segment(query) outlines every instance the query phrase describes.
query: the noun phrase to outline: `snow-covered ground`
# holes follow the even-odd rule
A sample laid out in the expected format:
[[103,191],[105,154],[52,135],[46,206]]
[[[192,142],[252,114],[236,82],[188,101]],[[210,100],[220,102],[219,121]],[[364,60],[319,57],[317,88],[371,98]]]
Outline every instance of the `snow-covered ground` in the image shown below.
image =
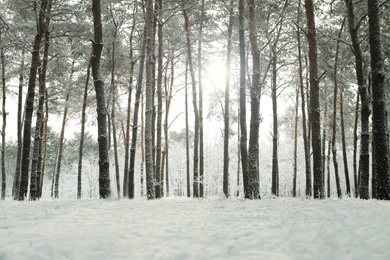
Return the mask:
[[35,202],[17,202],[9,200],[0,202],[0,259],[147,259],[390,259],[390,202],[370,200],[366,201],[351,199],[329,199],[320,201],[297,199],[264,199],[259,201],[221,200],[214,198],[204,199],[169,198],[147,202],[143,199],[129,200],[43,200]]

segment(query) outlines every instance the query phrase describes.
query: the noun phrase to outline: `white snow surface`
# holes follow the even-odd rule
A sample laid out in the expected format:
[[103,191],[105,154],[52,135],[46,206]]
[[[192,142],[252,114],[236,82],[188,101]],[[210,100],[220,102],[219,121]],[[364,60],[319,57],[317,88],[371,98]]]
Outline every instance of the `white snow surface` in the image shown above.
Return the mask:
[[0,259],[158,259],[390,259],[390,202],[372,200],[342,199],[311,200],[299,199],[266,199],[255,201],[233,199],[223,200],[216,198],[199,199],[181,198],[171,198],[149,201],[140,198],[133,200],[43,200],[34,202],[28,201],[20,202],[8,200],[0,202]]

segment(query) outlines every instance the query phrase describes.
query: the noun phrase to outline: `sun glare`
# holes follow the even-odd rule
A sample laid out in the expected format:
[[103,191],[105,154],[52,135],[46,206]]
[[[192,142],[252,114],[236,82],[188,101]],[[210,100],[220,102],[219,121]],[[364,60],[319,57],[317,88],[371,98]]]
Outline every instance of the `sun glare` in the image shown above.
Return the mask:
[[210,62],[206,64],[204,74],[204,80],[208,82],[208,84],[212,85],[217,89],[223,89],[225,85],[226,77],[226,66],[224,61],[218,58],[211,60]]

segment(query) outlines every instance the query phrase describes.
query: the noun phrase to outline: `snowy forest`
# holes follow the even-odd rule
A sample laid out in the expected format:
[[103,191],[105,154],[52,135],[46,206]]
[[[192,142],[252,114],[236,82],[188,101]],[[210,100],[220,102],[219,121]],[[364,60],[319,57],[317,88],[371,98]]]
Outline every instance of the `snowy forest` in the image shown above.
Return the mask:
[[389,91],[390,33],[390,1],[279,0],[275,1],[257,0],[222,1],[212,0],[150,0],[120,1],[1,0],[0,24],[2,120],[1,137],[1,199],[36,200],[43,198],[128,198],[145,197],[149,200],[164,197],[185,197],[204,198],[216,196],[235,197],[254,200],[263,198],[294,197],[323,199],[327,197],[389,200],[390,196],[388,108]]

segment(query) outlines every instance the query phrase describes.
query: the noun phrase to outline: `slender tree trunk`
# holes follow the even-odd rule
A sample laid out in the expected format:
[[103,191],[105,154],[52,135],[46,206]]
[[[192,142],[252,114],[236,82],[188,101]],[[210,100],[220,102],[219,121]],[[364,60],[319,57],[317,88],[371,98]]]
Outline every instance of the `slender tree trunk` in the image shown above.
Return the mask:
[[12,193],[14,200],[17,200],[19,195],[20,180],[21,170],[21,161],[23,140],[22,137],[23,124],[22,117],[23,88],[24,82],[24,75],[23,71],[24,67],[24,58],[25,54],[24,51],[24,47],[22,50],[22,58],[20,66],[19,77],[18,96],[18,100],[17,123],[17,152],[16,165],[14,181],[13,186],[13,193]]
[[[51,192],[51,198],[54,198],[55,183],[56,177],[56,167],[53,171],[52,177]],[[59,144],[56,150],[55,161],[54,165],[57,166],[58,157],[59,149]]]
[[[49,0],[47,8],[44,35],[44,51],[42,60],[40,68],[38,69],[39,77],[39,94],[37,113],[35,132],[33,151],[31,168],[30,183],[30,200],[36,200],[40,197],[43,183],[42,164],[42,141],[44,134],[43,130],[44,130],[45,119],[44,114],[44,109],[46,89],[46,77],[48,62],[49,51],[50,41],[50,33],[48,28],[50,24],[50,21],[52,2],[53,1]],[[72,65],[72,74],[73,72],[73,63]]]
[[353,165],[354,177],[354,181],[355,197],[358,198],[359,194],[358,172],[357,157],[357,144],[358,140],[357,129],[359,114],[360,105],[359,107],[360,101],[360,96],[359,91],[357,91],[356,104],[355,113],[354,128],[353,133],[354,137],[353,148]]
[[[166,159],[165,168],[165,181],[166,191],[165,193],[168,198],[169,194],[169,141],[168,130],[169,126],[168,123],[170,106],[172,98],[172,94],[174,79],[174,54],[172,51],[172,56],[170,60],[171,64],[171,75],[169,87],[169,92],[167,89],[167,84],[165,84],[166,105],[165,112],[164,130],[165,140],[165,161]],[[188,127],[188,119],[186,116],[186,127]],[[188,169],[188,181],[189,179],[189,166]],[[188,114],[188,110],[187,108],[187,112]],[[189,184],[188,182],[188,186],[189,188]],[[163,173],[162,176],[164,176]],[[186,147],[187,148],[187,144]],[[186,150],[187,153],[187,149]]]
[[195,74],[193,66],[192,57],[192,52],[190,35],[189,28],[189,20],[185,9],[183,9],[183,14],[185,21],[185,27],[187,43],[187,50],[188,62],[191,79],[193,95],[193,105],[195,118],[194,129],[195,127],[194,136],[194,148],[193,169],[193,173],[194,177],[193,184],[193,197],[197,198],[201,195],[199,195],[199,115],[197,97],[196,85]]
[[[157,72],[157,116],[156,135],[157,133],[156,140],[156,171],[155,176],[156,174],[156,198],[161,198],[163,190],[162,180],[163,180],[161,163],[162,161],[162,118],[162,89],[163,67],[163,25],[160,19],[158,22],[158,49]],[[161,20],[161,16],[163,1],[162,0],[158,0],[158,11]]]
[[351,196],[351,189],[350,182],[348,165],[348,161],[346,147],[345,128],[344,116],[343,101],[344,103],[343,93],[343,89],[341,89],[340,92],[340,116],[341,132],[343,156],[344,167],[344,171],[346,183],[346,186],[347,196]]
[[90,74],[91,62],[92,58],[90,57],[88,64],[86,79],[84,89],[83,101],[81,119],[81,129],[80,138],[79,153],[78,164],[77,193],[77,199],[81,199],[82,191],[82,172],[83,152],[84,142],[85,126],[86,110],[88,93],[88,89]]
[[229,140],[230,132],[229,134],[230,122],[230,74],[231,60],[232,40],[232,36],[234,21],[234,12],[233,5],[235,1],[231,0],[228,8],[229,14],[229,20],[227,36],[227,40],[226,63],[226,70],[225,93],[225,99],[224,122],[224,154],[223,177],[223,191],[226,197],[230,196],[229,195]]
[[31,61],[30,74],[28,83],[28,87],[25,106],[25,110],[26,114],[24,123],[23,138],[22,163],[20,183],[19,191],[19,195],[18,199],[23,200],[27,195],[28,181],[28,177],[30,162],[31,136],[31,129],[32,119],[34,108],[35,89],[36,81],[36,77],[38,68],[39,60],[39,50],[41,46],[42,37],[44,33],[45,29],[45,16],[47,4],[47,0],[42,0],[40,6],[37,11],[39,13],[38,17],[37,26],[37,33],[35,36]]
[[353,53],[355,57],[355,61],[356,65],[355,67],[358,86],[360,96],[361,100],[361,127],[360,150],[360,163],[359,161],[361,175],[359,183],[359,192],[360,198],[365,199],[369,199],[369,146],[370,138],[369,129],[370,103],[369,91],[365,83],[363,69],[363,57],[360,45],[360,41],[358,37],[358,28],[356,22],[353,6],[352,0],[345,0],[346,2],[348,19],[349,30],[351,38],[352,43]]
[[248,160],[247,137],[246,112],[246,84],[245,80],[246,72],[246,65],[245,44],[244,11],[244,0],[239,0],[239,35],[240,69],[240,107],[239,105],[240,113],[239,119],[240,121],[240,131],[241,129],[240,141],[241,161],[242,165],[243,181],[245,198],[250,198],[249,186],[248,169]]
[[153,158],[153,103],[153,83],[154,79],[153,75],[154,63],[155,62],[153,50],[154,46],[153,37],[154,30],[152,25],[154,20],[153,12],[154,12],[153,4],[153,0],[147,0],[146,15],[147,30],[146,47],[146,74],[145,97],[145,160],[146,180],[146,184],[147,188],[146,191],[147,199],[155,199],[154,167]]
[[[2,67],[1,71],[2,85],[2,113],[3,121],[1,133],[2,138],[1,159],[2,185],[1,200],[5,200],[6,192],[6,175],[5,164],[6,142],[6,123],[7,123],[6,119],[7,115],[6,108],[6,87],[5,66],[5,60],[4,47],[2,46],[0,50],[1,67]],[[0,44],[2,40],[1,30],[0,31]]]
[[187,197],[191,197],[190,180],[190,163],[189,144],[189,122],[188,103],[188,59],[186,60],[185,79],[185,108],[186,128],[186,167],[187,193]]
[[92,54],[92,73],[94,81],[97,103],[98,138],[99,150],[99,192],[100,198],[108,198],[111,194],[110,185],[109,162],[108,151],[107,118],[104,84],[100,69],[100,62],[103,45],[103,36],[101,14],[100,0],[92,0],[92,7],[94,27],[93,56]]
[[44,33],[45,27],[45,20],[46,10],[48,2],[47,0],[42,0],[40,5],[37,11],[39,13],[38,17],[37,26],[37,33],[34,40],[33,47],[28,87],[25,106],[25,118],[23,134],[23,145],[21,167],[21,176],[19,194],[18,199],[23,200],[27,196],[28,182],[28,177],[30,161],[31,135],[32,116],[33,116],[35,93],[36,82],[36,78],[39,62],[39,52],[42,38]]
[[298,119],[299,95],[299,86],[297,86],[296,91],[295,109],[295,113],[294,132],[294,152],[293,171],[293,197],[296,197],[297,195],[297,152],[298,132]]
[[68,92],[66,95],[65,102],[65,106],[63,116],[62,125],[59,140],[59,144],[58,157],[56,166],[55,183],[55,187],[54,194],[55,198],[59,198],[59,181],[62,163],[64,139],[65,128],[66,124],[67,117],[69,104],[70,95],[68,90]]
[[331,195],[330,184],[330,162],[331,146],[331,140],[329,140],[328,145],[327,162],[327,196],[329,199]]
[[199,23],[200,23],[199,27],[198,48],[198,77],[199,99],[199,196],[203,198],[204,196],[204,152],[203,117],[203,96],[202,73],[202,57],[203,27],[205,13],[204,10],[205,0],[201,0],[201,11],[200,9],[201,14]]
[[317,52],[316,31],[313,0],[305,0],[305,5],[307,21],[308,33],[309,58],[310,72],[310,118],[312,138],[313,162],[314,184],[314,198],[322,199],[325,197],[324,194],[323,175],[321,141],[321,120],[319,96],[319,82],[318,71]]
[[44,136],[42,153],[43,153],[41,166],[42,168],[41,180],[40,187],[40,197],[42,196],[43,182],[45,174],[46,164],[47,153],[48,127],[49,110],[48,99],[48,92],[46,87],[45,89],[45,118],[43,126],[43,130]]
[[332,135],[332,148],[333,160],[335,175],[337,191],[338,198],[342,198],[342,194],[339,175],[338,166],[337,156],[336,139],[336,130],[337,108],[337,103],[338,93],[337,95],[338,87],[337,75],[338,64],[339,52],[340,44],[340,40],[343,29],[345,23],[345,19],[344,19],[341,26],[338,36],[338,40],[336,46],[335,62],[333,74],[334,85],[333,106],[333,114]]
[[240,170],[241,157],[241,153],[240,149],[241,145],[240,140],[241,140],[240,123],[240,109],[238,109],[237,118],[238,118],[237,129],[237,191],[236,196],[239,197],[240,183],[240,174],[241,168]]
[[[307,129],[306,108],[305,93],[304,89],[303,68],[302,61],[301,38],[300,29],[298,26],[297,30],[298,52],[299,77],[300,86],[301,104],[302,121],[303,137],[304,146],[305,162],[306,187],[306,197],[311,197],[312,195],[311,167],[310,148],[308,133]],[[298,12],[298,23],[299,25],[300,17],[301,1],[299,1]]]
[[115,74],[116,64],[115,60],[116,50],[116,41],[118,29],[119,27],[114,18],[113,18],[115,29],[114,29],[112,45],[111,56],[111,92],[112,97],[111,114],[112,133],[114,150],[114,161],[115,167],[116,185],[118,197],[118,201],[120,198],[120,193],[121,195],[120,186],[120,181],[118,151],[117,137],[116,124],[116,100],[117,92],[115,78]]
[[255,19],[255,5],[254,0],[249,0],[249,21],[250,41],[252,57],[252,67],[253,65],[252,74],[252,83],[250,91],[251,95],[251,111],[250,130],[249,139],[248,162],[249,191],[245,195],[251,199],[260,199],[259,174],[259,136],[260,114],[260,52],[257,41],[258,41],[257,30]]
[[372,96],[374,139],[375,162],[375,173],[377,176],[377,195],[379,200],[390,200],[390,167],[389,150],[388,146],[389,142],[387,119],[387,113],[385,89],[385,81],[384,60],[382,56],[382,50],[380,24],[380,19],[379,0],[368,0],[369,33],[370,50],[371,58],[372,84]]
[[272,194],[279,197],[279,179],[278,156],[278,123],[277,100],[277,59],[276,48],[275,44],[272,48],[272,84],[271,95],[272,99],[273,121],[273,135],[272,139],[273,141],[272,164]]
[[138,75],[136,92],[134,108],[133,120],[132,133],[132,138],[130,152],[129,182],[128,195],[132,200],[134,197],[134,183],[135,161],[137,141],[138,125],[138,120],[139,108],[140,98],[142,90],[142,86],[144,71],[145,59],[145,55],[147,35],[147,22],[145,22],[143,36],[143,40],[140,52],[140,62]]
[[133,49],[132,45],[134,28],[135,28],[135,19],[133,19],[133,23],[132,32],[131,30],[129,45],[130,43],[130,75],[128,91],[127,106],[126,126],[125,137],[125,155],[124,170],[123,193],[123,197],[128,197],[129,179],[129,159],[130,137],[130,129],[131,105],[132,89],[133,79],[134,69],[135,63],[133,59]]
[[[372,199],[378,199],[378,183],[376,171],[376,150],[374,149],[372,149],[372,157],[371,164],[372,174],[371,185]],[[374,135],[371,136],[372,142],[372,147],[375,147],[375,142]],[[375,130],[375,129],[373,124],[371,125],[372,131],[373,134]]]
[[141,197],[145,196],[145,187],[144,183],[145,177],[144,173],[145,159],[145,134],[144,136],[145,130],[145,115],[144,110],[145,106],[144,99],[144,95],[141,95],[141,166],[140,164],[141,172],[140,180],[141,186]]

